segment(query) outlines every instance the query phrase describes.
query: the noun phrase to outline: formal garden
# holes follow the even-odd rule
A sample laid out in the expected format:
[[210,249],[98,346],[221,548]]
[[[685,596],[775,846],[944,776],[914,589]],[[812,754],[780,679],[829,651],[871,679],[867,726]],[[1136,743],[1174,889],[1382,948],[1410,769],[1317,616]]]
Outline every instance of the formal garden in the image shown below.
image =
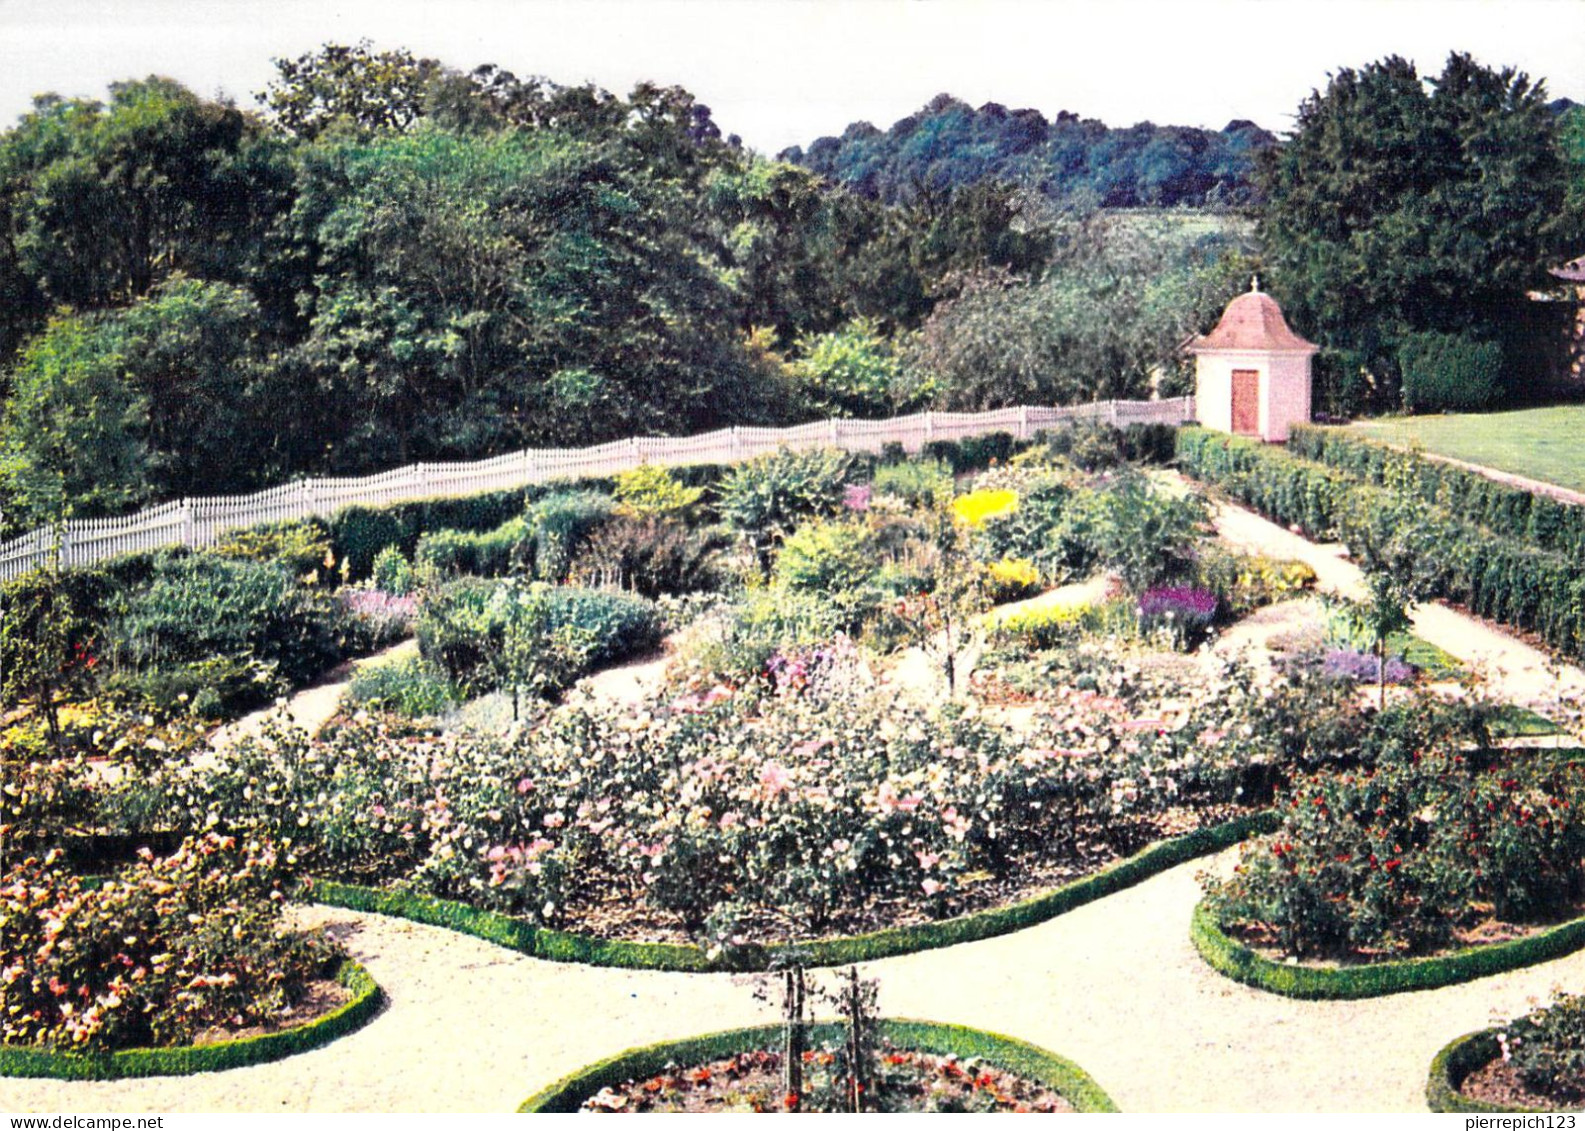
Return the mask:
[[1272,132],[1241,116],[1221,127],[1133,124],[941,95],[886,129],[865,121],[767,156],[724,129],[688,89],[641,80],[626,95],[483,64],[466,69],[366,40],[273,60],[274,78],[243,105],[158,75],[110,84],[104,99],[44,94],[0,132],[0,1102],[15,1111],[352,1110],[919,1112],[1554,1110],[1585,1104],[1585,530],[1577,439],[1585,355],[1585,109],[1519,69],[1452,51],[1436,76],[1400,55],[1329,71]]
[[[1180,926],[1210,970],[1269,994],[1345,1000],[1455,984],[1585,947],[1585,789],[1571,704],[1521,702],[1410,630],[1414,603],[1447,599],[1577,658],[1585,633],[1579,510],[1328,430],[1303,430],[1285,450],[1189,428],[1083,426],[1019,442],[1004,434],[878,455],[788,449],[735,465],[658,469],[237,531],[210,550],[160,550],[81,570],[37,572],[7,584],[5,783],[4,1067],[8,1075],[107,1078],[246,1066],[315,1047],[369,1023],[381,996],[342,932],[304,926],[305,904],[396,915],[560,963],[780,979],[1022,932],[1204,856],[1203,902]],[[610,1110],[851,1109],[854,1081],[890,1082],[869,1109],[1038,1110],[1113,1103],[1078,1064],[995,1034],[886,1020],[835,993],[846,1028],[804,1018],[802,988],[779,1026],[623,1054],[578,1099]],[[1569,1102],[1577,998],[1490,1034],[1504,1052],[1458,1065],[1495,1102]],[[1355,600],[1320,590],[1311,564],[1232,548],[1212,521],[1231,497],[1319,539],[1342,538],[1365,573]],[[306,731],[271,705],[328,678],[342,700],[324,726]],[[646,674],[618,694],[585,677],[629,670]]]

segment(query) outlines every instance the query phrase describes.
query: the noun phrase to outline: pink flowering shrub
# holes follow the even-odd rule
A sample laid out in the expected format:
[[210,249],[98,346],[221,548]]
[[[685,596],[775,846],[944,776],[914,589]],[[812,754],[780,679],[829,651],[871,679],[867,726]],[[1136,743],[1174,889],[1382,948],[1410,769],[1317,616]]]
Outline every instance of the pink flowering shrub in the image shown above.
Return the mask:
[[970,886],[989,877],[1011,877],[1031,861],[1084,862],[1098,837],[1132,851],[1131,828],[1173,807],[1238,803],[1250,778],[1285,758],[1286,729],[1265,712],[1267,690],[1242,668],[1189,690],[1183,677],[1156,677],[1098,651],[1075,658],[1079,674],[1048,693],[1028,733],[1013,731],[975,710],[921,708],[867,685],[855,648],[842,643],[781,653],[770,682],[661,696],[636,711],[572,706],[553,712],[540,727],[509,742],[470,734],[400,735],[373,721],[355,723],[320,741],[287,731],[224,751],[207,770],[174,770],[164,777],[173,811],[234,833],[287,838],[314,872],[371,881],[394,881],[555,925],[574,922],[610,901],[661,911],[696,934],[729,939],[747,922],[760,934],[804,936],[865,911],[877,900],[901,900],[951,914]]
[[5,1043],[93,1051],[188,1043],[210,1028],[247,1026],[276,1018],[297,999],[308,981],[323,975],[337,954],[322,938],[284,931],[281,921],[282,886],[290,872],[277,849],[267,841],[246,841],[211,834],[185,842],[173,856],[157,860],[149,856],[93,890],[55,865],[54,856],[30,857],[8,868],[0,885],[0,1037]]

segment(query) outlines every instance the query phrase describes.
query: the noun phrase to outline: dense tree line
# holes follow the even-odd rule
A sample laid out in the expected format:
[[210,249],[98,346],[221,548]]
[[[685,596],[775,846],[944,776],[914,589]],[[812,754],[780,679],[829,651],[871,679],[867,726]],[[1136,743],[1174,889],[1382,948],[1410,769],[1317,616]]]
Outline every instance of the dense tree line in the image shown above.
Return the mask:
[[975,109],[945,93],[884,131],[865,121],[850,124],[840,137],[822,137],[807,147],[786,149],[780,156],[830,177],[864,195],[892,203],[908,200],[920,191],[951,188],[991,179],[1020,184],[1060,202],[1082,196],[1103,207],[1152,207],[1238,205],[1254,200],[1253,158],[1276,143],[1275,136],[1248,121],[1235,120],[1219,131],[1141,123],[1121,129],[1065,111],[1049,122],[1037,109],[1010,109],[992,102]]
[[[1546,105],[1540,85],[1456,55],[1429,86],[1399,59],[1341,72],[1300,107],[1297,131],[1281,145],[1245,122],[1214,135],[1144,126],[1129,131],[940,99],[890,132],[849,128],[868,148],[822,140],[798,163],[753,155],[684,89],[642,83],[625,97],[481,67],[469,72],[359,43],[284,60],[256,109],[206,100],[161,77],[113,85],[105,102],[42,96],[0,142],[0,536],[61,517],[113,513],[169,497],[248,491],[306,473],[362,474],[417,460],[475,458],[517,448],[806,418],[1172,393],[1186,384],[1180,346],[1260,269],[1298,329],[1322,344],[1322,386],[1328,407],[1390,406],[1440,392],[1436,381],[1513,388],[1540,363],[1534,343],[1558,343],[1523,296],[1584,241],[1585,128],[1580,109]],[[1245,210],[1137,215],[1103,204],[1257,200]]]
[[885,411],[895,392],[846,400],[805,356],[856,332],[884,343],[918,325],[973,270],[1038,273],[1051,252],[1048,232],[1015,190],[991,183],[927,194],[903,209],[834,188],[812,172],[745,152],[685,90],[642,84],[625,98],[483,67],[469,73],[363,43],[284,60],[258,111],[205,100],[164,78],[115,84],[106,102],[45,97],[0,139],[0,502],[8,532],[59,516],[109,513],[168,496],[244,491],[304,472],[362,473],[420,459],[472,458],[529,444],[581,444],[625,435],[803,418],[835,398],[853,411]]

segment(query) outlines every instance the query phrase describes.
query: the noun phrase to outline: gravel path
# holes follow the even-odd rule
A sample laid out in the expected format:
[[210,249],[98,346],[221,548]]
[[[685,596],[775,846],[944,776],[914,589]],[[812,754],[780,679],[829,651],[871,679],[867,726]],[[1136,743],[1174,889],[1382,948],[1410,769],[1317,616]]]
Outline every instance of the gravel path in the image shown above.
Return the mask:
[[[1585,703],[1585,669],[1552,659],[1548,654],[1489,623],[1439,603],[1417,605],[1410,614],[1416,634],[1481,672],[1489,689],[1499,698],[1543,711],[1567,699]],[[1315,544],[1244,508],[1224,502],[1214,502],[1213,521],[1221,538],[1232,546],[1273,557],[1303,560],[1316,571],[1319,588],[1358,599],[1365,594],[1362,570],[1346,558],[1346,549],[1338,544]]]
[[313,736],[337,713],[354,672],[359,669],[417,653],[417,640],[409,638],[378,652],[340,665],[324,678],[323,682],[299,691],[290,697],[283,706],[273,706],[253,712],[217,730],[210,741],[216,749],[229,745],[244,737],[258,735],[267,721],[284,713],[285,720]]

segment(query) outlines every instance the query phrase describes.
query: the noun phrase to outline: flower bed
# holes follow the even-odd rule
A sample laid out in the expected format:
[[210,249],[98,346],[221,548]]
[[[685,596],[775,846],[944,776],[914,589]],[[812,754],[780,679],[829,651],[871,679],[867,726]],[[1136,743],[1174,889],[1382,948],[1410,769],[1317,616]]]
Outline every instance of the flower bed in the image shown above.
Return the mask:
[[1463,1036],[1445,1046],[1432,1061],[1426,1089],[1427,1105],[1433,1113],[1542,1113],[1559,1109],[1554,1107],[1531,1107],[1493,1103],[1464,1093],[1465,1084],[1500,1059],[1502,1051],[1498,1039],[1500,1030],[1488,1029]]
[[306,893],[316,901],[353,910],[391,915],[462,932],[542,959],[605,966],[693,972],[722,969],[767,970],[783,951],[796,951],[800,961],[810,967],[837,966],[950,946],[1005,934],[1034,925],[1135,884],[1178,864],[1225,848],[1272,826],[1272,814],[1259,813],[1160,843],[1091,876],[1017,904],[935,922],[847,937],[825,938],[778,946],[707,950],[698,946],[596,938],[538,926],[525,920],[452,901],[401,890],[386,890],[317,879]]
[[[976,1059],[1058,1093],[1078,1112],[1116,1112],[1110,1097],[1081,1068],[1066,1059],[1016,1039],[969,1028],[919,1021],[886,1020],[879,1023],[880,1035],[896,1047],[946,1057]],[[572,1112],[605,1088],[656,1075],[674,1066],[698,1066],[723,1058],[743,1055],[774,1045],[781,1031],[778,1026],[759,1026],[632,1049],[580,1070],[530,1097],[518,1110],[525,1112]],[[813,1025],[810,1042],[816,1044],[838,1038],[838,1025]]]
[[316,875],[354,884],[389,884],[525,919],[533,926],[630,940],[757,948],[788,940],[912,929],[1011,904],[1093,874],[1173,834],[1211,828],[1250,809],[1243,786],[1268,772],[1283,739],[1256,725],[1252,698],[1218,684],[1215,703],[1144,714],[1138,686],[1054,694],[1051,713],[1021,733],[970,710],[933,713],[816,673],[775,690],[681,697],[638,712],[565,709],[510,744],[462,735],[401,737],[370,725],[354,724],[323,743],[288,734],[225,752],[212,769],[167,777],[171,804],[223,827],[289,834]]
[[1238,982],[1284,996],[1309,1000],[1359,999],[1453,985],[1559,958],[1585,947],[1585,916],[1519,939],[1468,948],[1446,955],[1345,967],[1296,964],[1266,958],[1229,936],[1217,923],[1214,915],[1203,903],[1196,906],[1191,923],[1191,939],[1202,958],[1217,971]]
[[[1489,712],[1472,704],[1447,704],[1420,696],[1381,712],[1346,765],[1295,778],[1276,799],[1282,823],[1272,838],[1246,845],[1232,876],[1206,879],[1207,916],[1226,932],[1298,960],[1333,960],[1346,965],[1394,965],[1501,935],[1533,934],[1513,941],[1511,953],[1554,955],[1573,930],[1559,921],[1578,915],[1585,888],[1585,768],[1573,760],[1512,754],[1489,746]],[[1249,963],[1216,946],[1228,965],[1251,970]],[[1380,985],[1412,988],[1391,977]]]
[[51,1078],[73,1080],[104,1080],[140,1077],[188,1075],[267,1063],[318,1048],[367,1024],[380,1009],[384,995],[365,968],[347,959],[339,968],[334,979],[351,994],[348,1000],[322,1016],[296,1026],[252,1036],[197,1045],[162,1048],[133,1048],[93,1055],[39,1048],[0,1046],[0,1076]]
[[[287,856],[267,841],[247,841],[211,834],[190,839],[162,860],[144,848],[137,863],[90,884],[61,868],[57,851],[9,867],[0,886],[0,981],[6,1008],[0,1019],[0,1065],[15,1074],[91,1077],[198,1071],[282,1056],[324,1041],[361,1023],[372,1012],[377,991],[361,971],[343,966],[341,953],[316,933],[287,930],[282,921],[283,885],[289,877]],[[310,1025],[272,1033],[282,1022],[324,1008],[309,996],[312,986],[338,968],[353,997]],[[262,1036],[223,1040],[257,1030]]]

